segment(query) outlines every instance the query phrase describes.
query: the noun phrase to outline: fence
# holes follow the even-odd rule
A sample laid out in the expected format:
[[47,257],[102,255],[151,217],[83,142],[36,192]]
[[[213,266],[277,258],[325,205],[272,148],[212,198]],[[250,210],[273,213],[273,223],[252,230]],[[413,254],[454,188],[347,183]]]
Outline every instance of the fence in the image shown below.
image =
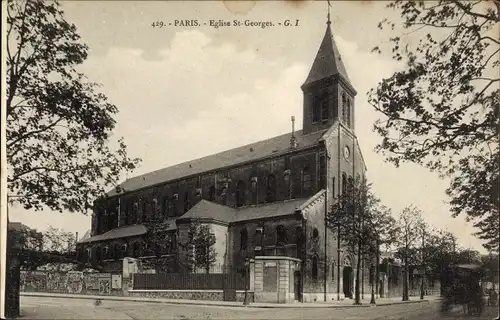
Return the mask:
[[227,289],[244,290],[248,283],[248,277],[245,272],[245,269],[239,269],[219,267],[211,267],[208,273],[201,273],[201,269],[196,273],[189,273],[185,272],[177,273],[136,273],[133,277],[133,288],[140,290],[222,290]]
[[114,295],[120,292],[122,286],[121,275],[117,274],[103,273],[87,273],[75,271],[64,272],[42,271],[21,271],[20,276],[20,286],[21,292],[36,292],[59,293],[82,294]]

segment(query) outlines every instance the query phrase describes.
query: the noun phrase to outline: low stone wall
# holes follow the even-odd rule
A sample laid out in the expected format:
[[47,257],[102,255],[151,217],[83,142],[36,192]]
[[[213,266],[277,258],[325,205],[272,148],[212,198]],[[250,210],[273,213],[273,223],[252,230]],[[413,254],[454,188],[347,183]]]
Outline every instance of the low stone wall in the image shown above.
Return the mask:
[[[183,300],[181,299],[195,300],[224,301],[224,294],[223,290],[129,290],[128,295],[132,297],[161,298],[164,299],[176,299]],[[236,302],[243,302],[245,293],[238,290],[236,293]],[[249,301],[252,302],[254,301],[254,297],[253,292],[248,292]]]

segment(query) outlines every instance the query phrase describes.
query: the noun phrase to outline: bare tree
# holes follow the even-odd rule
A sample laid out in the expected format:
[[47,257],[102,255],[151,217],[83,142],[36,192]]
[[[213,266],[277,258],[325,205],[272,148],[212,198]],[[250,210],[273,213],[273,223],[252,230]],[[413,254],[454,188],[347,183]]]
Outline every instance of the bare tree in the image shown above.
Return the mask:
[[413,206],[410,206],[403,209],[398,218],[397,223],[397,231],[398,235],[396,239],[396,242],[399,248],[398,255],[402,258],[404,266],[403,293],[403,301],[408,301],[409,299],[408,285],[409,275],[409,267],[413,257],[415,257],[415,253],[417,250],[420,232],[419,232],[424,222],[422,218],[422,212],[417,208]]

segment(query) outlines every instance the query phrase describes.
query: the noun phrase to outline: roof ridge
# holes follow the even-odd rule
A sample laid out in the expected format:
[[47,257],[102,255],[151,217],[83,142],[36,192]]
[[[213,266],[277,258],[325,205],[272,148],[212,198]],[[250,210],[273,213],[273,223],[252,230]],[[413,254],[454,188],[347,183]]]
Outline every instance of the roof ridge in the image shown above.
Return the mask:
[[[290,149],[290,143],[289,138],[292,133],[291,131],[280,135],[240,146],[192,160],[183,162],[152,171],[144,173],[128,179],[119,184],[124,193],[137,190],[197,174],[213,171],[247,162],[265,158],[275,156],[295,150],[298,150],[316,145],[324,131],[320,131],[303,135],[302,130],[298,130],[295,135],[298,142],[298,147],[294,149]],[[116,187],[107,192],[108,196],[116,196]]]

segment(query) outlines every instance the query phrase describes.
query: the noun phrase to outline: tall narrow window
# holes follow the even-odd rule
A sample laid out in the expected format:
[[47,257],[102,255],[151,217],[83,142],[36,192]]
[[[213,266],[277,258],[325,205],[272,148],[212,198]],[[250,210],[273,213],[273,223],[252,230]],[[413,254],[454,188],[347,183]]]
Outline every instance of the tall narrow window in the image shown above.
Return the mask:
[[347,107],[346,118],[346,123],[349,128],[351,127],[351,100],[349,97],[347,100],[347,104],[346,109]]
[[133,219],[134,223],[140,223],[140,217],[139,206],[137,202],[135,202],[133,206],[133,213],[134,211],[133,217],[134,215]]
[[345,173],[343,173],[342,178],[342,194],[345,194],[347,191],[347,177]]
[[319,97],[315,96],[313,100],[312,107],[312,122],[315,123],[319,121],[320,119],[320,111],[321,113],[320,106],[320,101]]
[[245,183],[241,180],[237,182],[236,197],[236,203],[237,207],[240,207],[244,205],[245,203]]
[[222,188],[220,197],[221,197],[222,202],[225,206],[227,203],[227,188],[223,187],[225,188]]
[[312,259],[312,278],[313,280],[317,280],[318,278],[318,259],[315,255]]
[[211,186],[210,189],[210,193],[209,200],[211,201],[215,201],[216,197],[216,190],[215,186]]
[[331,268],[331,278],[332,282],[335,281],[335,263],[332,263]]
[[272,202],[276,200],[276,180],[275,175],[272,174],[267,177],[267,202]]
[[248,233],[246,228],[244,228],[240,233],[240,250],[246,250],[248,243]]
[[324,121],[328,120],[329,116],[329,102],[327,94],[322,97],[321,104],[321,120]]
[[186,191],[184,195],[184,212],[187,212],[190,208],[189,195],[190,194]]
[[347,97],[345,93],[343,93],[342,96],[342,120],[345,124],[346,121],[347,107]]
[[349,193],[352,193],[354,190],[354,182],[352,177],[349,177],[348,180],[347,185],[347,189]]
[[306,165],[306,167],[304,167],[301,173],[302,174],[301,178],[302,186],[301,190],[303,194],[310,189],[311,185],[311,179],[309,171],[309,169]]
[[96,251],[96,261],[98,262],[102,260],[102,256],[101,249],[99,246],[97,246]]
[[276,244],[279,245],[284,245],[286,242],[286,231],[284,226],[282,225],[278,225],[276,231]]
[[157,215],[157,200],[158,199],[154,198],[151,204],[151,216],[155,217],[156,219]]
[[145,199],[144,201],[143,199],[142,208],[142,213],[143,221],[146,222],[147,222],[149,217],[147,211],[147,199]]

